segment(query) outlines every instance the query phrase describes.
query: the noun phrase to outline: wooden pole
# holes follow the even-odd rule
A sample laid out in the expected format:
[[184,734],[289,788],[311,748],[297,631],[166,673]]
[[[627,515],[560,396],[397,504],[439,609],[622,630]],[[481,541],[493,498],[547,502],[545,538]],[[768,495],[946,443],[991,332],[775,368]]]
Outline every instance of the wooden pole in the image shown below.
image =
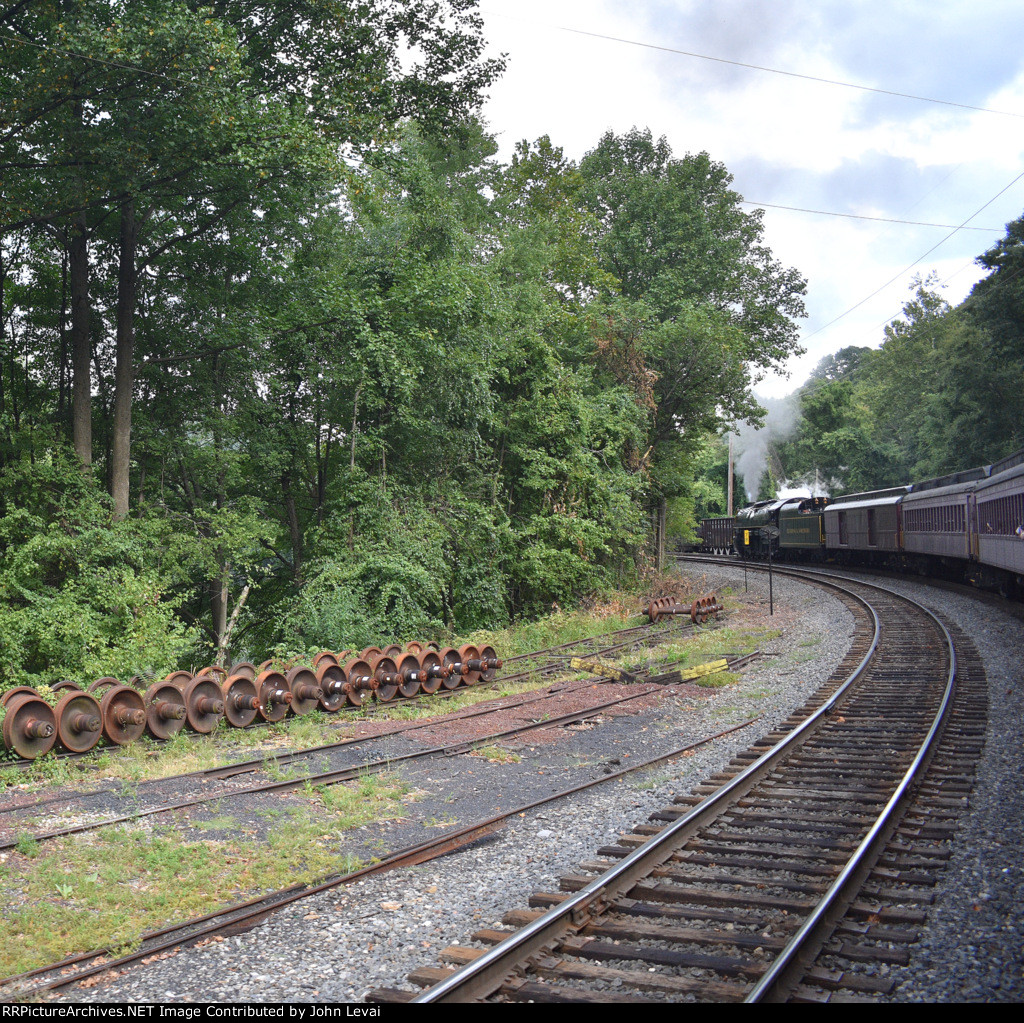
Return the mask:
[[731,518],[734,513],[734,506],[733,491],[734,487],[733,466],[733,438],[730,433],[729,438],[728,465],[727,502],[727,516]]

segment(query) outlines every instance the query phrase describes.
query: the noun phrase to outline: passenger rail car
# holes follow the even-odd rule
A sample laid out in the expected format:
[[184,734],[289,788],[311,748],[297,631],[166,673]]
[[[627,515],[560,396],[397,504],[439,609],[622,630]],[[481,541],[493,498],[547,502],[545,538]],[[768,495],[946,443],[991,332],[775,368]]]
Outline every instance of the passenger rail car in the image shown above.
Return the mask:
[[965,563],[977,559],[977,531],[974,527],[974,492],[977,481],[984,478],[985,468],[968,471],[914,484],[901,505],[903,536],[903,553],[906,566],[921,573],[956,577],[961,574]]
[[763,559],[769,556],[799,560],[825,559],[843,564],[870,565],[965,581],[1024,599],[1024,449],[995,464],[886,490],[844,495],[829,502],[819,498],[758,503],[740,511],[736,520],[736,548],[742,557]]
[[[977,530],[974,540],[977,550],[976,558],[983,574],[982,585],[992,585],[993,579],[998,582],[999,574],[1006,573],[1013,577],[1017,586],[1024,591],[1024,452],[1020,452],[1021,460],[979,482],[974,493],[977,522]],[[991,577],[993,571],[998,575]]]
[[860,494],[846,495],[835,499],[824,511],[824,524],[826,536],[826,548],[832,558],[841,563],[856,561],[861,563],[884,564],[892,553],[900,550],[900,502],[910,489],[901,487]]

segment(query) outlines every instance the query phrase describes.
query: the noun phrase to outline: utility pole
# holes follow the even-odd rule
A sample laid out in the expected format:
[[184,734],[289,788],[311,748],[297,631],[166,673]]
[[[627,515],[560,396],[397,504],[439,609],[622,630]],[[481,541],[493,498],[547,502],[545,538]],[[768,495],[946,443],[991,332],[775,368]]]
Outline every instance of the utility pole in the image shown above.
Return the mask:
[[729,433],[728,468],[727,497],[727,517],[733,517],[733,489],[734,485],[733,474],[733,436]]

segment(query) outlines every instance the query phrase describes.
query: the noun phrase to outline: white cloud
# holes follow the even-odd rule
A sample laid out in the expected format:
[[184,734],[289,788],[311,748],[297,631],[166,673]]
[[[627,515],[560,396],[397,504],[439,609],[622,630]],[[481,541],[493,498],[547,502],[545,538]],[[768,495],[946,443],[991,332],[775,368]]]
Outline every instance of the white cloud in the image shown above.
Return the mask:
[[[1024,114],[1024,7],[1016,3],[869,1],[854,4],[817,0],[587,0],[482,0],[481,9],[492,52],[508,51],[510,69],[492,89],[485,115],[506,159],[517,141],[547,135],[574,160],[583,156],[608,128],[620,133],[637,124],[667,138],[677,154],[705,150],[735,173],[735,189],[758,202],[957,225],[1008,184],[1024,164],[1024,133],[1019,119],[875,94],[722,64],[563,31],[559,26],[826,78]],[[901,273],[949,231],[837,219],[769,209],[765,212],[766,240],[781,263],[798,268],[809,281],[806,337],[899,274],[899,280],[806,343],[810,354],[791,363],[792,379],[767,381],[760,391],[777,397],[799,383],[822,356],[848,344],[875,345],[882,340],[881,325],[902,308],[912,276],[934,269],[951,280],[945,296],[952,304],[962,299],[982,273],[970,261],[1000,238],[1003,225],[1024,211],[1024,182],[1020,182],[971,222],[999,229],[993,234],[959,232],[913,269]]]

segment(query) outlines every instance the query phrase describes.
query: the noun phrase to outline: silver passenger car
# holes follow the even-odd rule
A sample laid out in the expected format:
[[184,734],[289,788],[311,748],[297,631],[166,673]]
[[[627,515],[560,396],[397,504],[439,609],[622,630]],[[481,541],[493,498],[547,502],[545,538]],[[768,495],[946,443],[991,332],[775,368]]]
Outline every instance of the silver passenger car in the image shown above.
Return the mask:
[[1018,585],[1024,576],[1024,451],[1018,453],[992,466],[992,475],[977,484],[975,492],[977,527],[978,560],[984,565],[1010,572],[1018,577]]
[[977,557],[973,510],[975,489],[978,481],[987,477],[989,466],[978,468],[914,484],[901,503],[903,549],[908,556],[921,555],[945,559],[970,560]]

